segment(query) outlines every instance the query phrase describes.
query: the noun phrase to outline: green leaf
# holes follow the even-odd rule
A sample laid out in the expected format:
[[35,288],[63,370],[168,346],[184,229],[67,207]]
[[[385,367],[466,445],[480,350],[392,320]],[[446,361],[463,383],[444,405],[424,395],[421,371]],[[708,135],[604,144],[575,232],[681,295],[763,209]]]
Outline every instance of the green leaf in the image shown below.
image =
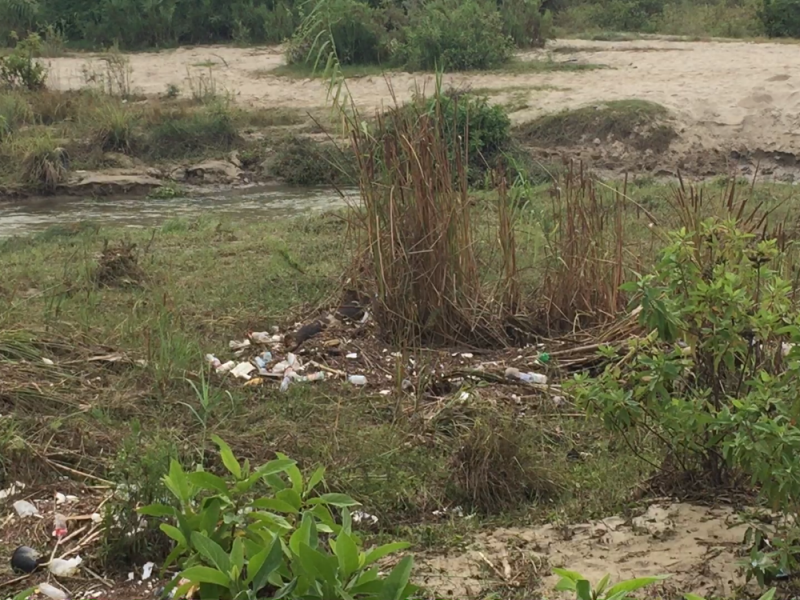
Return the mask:
[[620,592],[630,593],[634,591],[664,580],[670,576],[668,575],[658,575],[660,576],[645,577],[632,579],[618,583],[610,588],[607,593],[607,596],[612,596]]
[[226,496],[229,495],[228,487],[225,481],[220,477],[205,471],[197,471],[188,474],[187,479],[195,486],[210,491],[216,491]]
[[684,594],[684,599],[687,600],[707,600],[703,597],[698,595],[692,594]]
[[[262,498],[253,502],[252,505],[255,508],[261,508],[291,514],[299,514],[299,509],[283,500],[276,498]],[[292,490],[283,490],[286,491],[294,491]]]
[[186,504],[189,502],[191,493],[187,479],[182,467],[177,460],[172,459],[170,465],[169,474],[163,478],[165,484],[181,503]]
[[293,466],[296,465],[296,461],[286,458],[272,460],[266,463],[257,469],[255,473],[264,478],[286,471]]
[[338,583],[337,572],[337,561],[335,557],[323,554],[317,550],[311,548],[308,544],[301,542],[299,545],[299,558],[302,563],[304,571],[310,574],[314,574],[316,578],[321,580],[330,586],[334,586]]
[[[299,494],[302,494],[303,490],[303,479],[302,474],[296,464],[285,469],[285,471],[289,477],[292,484],[292,489]],[[278,454],[279,457],[285,459],[284,455]]]
[[236,459],[230,447],[217,435],[212,435],[211,438],[219,448],[222,461],[227,470],[238,480],[242,478],[242,472],[240,464]]
[[290,530],[294,527],[282,516],[271,513],[258,511],[259,512],[252,512],[248,515],[249,517],[281,529]]
[[252,579],[252,587],[256,593],[266,586],[269,576],[280,567],[284,559],[284,555],[280,538],[276,536],[270,549],[264,560],[258,568]]
[[358,546],[352,537],[344,531],[337,536],[336,541],[335,554],[338,560],[342,581],[346,581],[360,568],[360,554]]
[[610,580],[610,574],[606,574],[596,586],[595,592],[597,596],[601,595],[606,588]]
[[176,563],[178,557],[186,550],[186,546],[180,544],[176,544],[176,545],[170,553],[165,560],[162,570]]
[[575,582],[579,580],[586,579],[581,574],[577,572],[564,569],[557,568],[553,568],[552,571],[555,574],[561,577]]
[[14,596],[13,600],[26,600],[33,594],[37,591],[37,587],[31,587],[20,592],[15,596]]
[[384,586],[379,597],[380,600],[401,600],[409,580],[413,565],[413,558],[410,556],[405,556],[394,568],[384,581]]
[[592,591],[590,582],[584,579],[575,582],[576,589],[576,593],[578,600],[593,600],[592,595]]
[[358,506],[361,504],[349,496],[341,493],[327,493],[307,501],[310,505],[322,503],[323,504],[327,504],[339,507],[347,507]]
[[230,583],[230,579],[226,573],[214,568],[203,566],[192,566],[180,573],[182,577],[196,583],[207,583],[219,585],[227,587]]
[[298,493],[293,489],[285,489],[287,490],[282,490],[276,493],[276,498],[285,502],[296,508],[298,511],[302,506],[302,499],[299,493]]
[[237,537],[233,543],[229,559],[232,566],[238,568],[240,573],[241,573],[244,567],[244,544],[241,537]]
[[306,497],[319,483],[323,481],[325,472],[325,468],[321,466],[316,469],[309,479],[304,492],[304,497]]
[[557,583],[554,588],[557,591],[565,591],[576,592],[576,581],[569,579],[563,576]]
[[298,581],[297,577],[282,587],[280,590],[278,590],[271,600],[280,600],[290,595],[294,590],[297,587]]
[[289,542],[289,547],[295,555],[299,555],[300,544],[304,543],[313,548],[317,546],[316,532],[312,515],[306,512],[302,518],[301,525],[291,536]]
[[759,599],[760,600],[772,600],[775,595],[776,591],[776,588],[771,588],[771,589],[764,593]]
[[410,547],[411,544],[406,542],[394,542],[392,543],[386,544],[373,549],[366,554],[364,565],[365,566],[372,564],[386,556],[393,553],[404,550]]
[[221,546],[206,536],[196,531],[191,534],[192,545],[199,553],[218,569],[224,573],[230,572],[230,560],[228,554],[223,550]]
[[175,508],[173,507],[161,504],[153,504],[137,509],[137,513],[141,515],[155,517],[175,517]]
[[162,523],[159,527],[160,527],[161,531],[180,545],[184,547],[188,547],[188,543],[184,535],[181,530],[176,527],[166,523]]

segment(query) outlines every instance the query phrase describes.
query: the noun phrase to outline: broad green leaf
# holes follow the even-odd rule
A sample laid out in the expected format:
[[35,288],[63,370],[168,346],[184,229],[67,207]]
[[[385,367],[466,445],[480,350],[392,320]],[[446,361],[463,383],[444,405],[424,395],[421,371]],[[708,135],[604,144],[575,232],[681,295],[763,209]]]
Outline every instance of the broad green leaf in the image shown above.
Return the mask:
[[198,529],[204,532],[208,535],[212,535],[217,529],[221,510],[219,497],[215,497],[206,502],[205,501],[200,514]]
[[301,525],[291,536],[289,542],[289,546],[291,550],[295,555],[299,555],[300,544],[304,543],[315,549],[317,545],[316,536],[316,532],[312,535],[312,530],[314,525],[313,518],[309,513],[305,513],[302,518]]
[[337,558],[341,575],[341,579],[346,582],[360,567],[360,554],[358,546],[351,536],[344,531],[337,536],[336,541],[335,554]]
[[187,479],[182,467],[177,460],[172,459],[170,464],[169,475],[163,478],[165,484],[182,504],[186,504],[189,502],[191,493]]
[[146,506],[137,509],[137,513],[144,516],[161,517],[175,517],[175,509],[176,508],[161,504],[154,504]]
[[[303,490],[303,479],[302,474],[298,467],[294,464],[285,469],[286,474],[288,475],[290,480],[292,484],[292,489],[299,494],[302,494]],[[287,458],[279,452],[278,457],[285,460]]]
[[286,458],[271,460],[258,468],[255,472],[261,477],[266,478],[286,471],[291,467],[296,465],[296,461]]
[[162,568],[162,577],[163,575],[163,570],[172,565],[176,563],[178,557],[186,550],[186,546],[180,544],[176,544],[176,545],[167,557]]
[[[192,581],[187,579],[187,582],[182,585],[177,586],[178,579],[173,580],[176,584],[171,591],[168,585],[165,591],[169,592],[173,598],[185,598],[190,589],[194,587],[196,583]],[[174,594],[172,593],[174,589]]]
[[338,580],[337,575],[337,561],[335,557],[326,555],[312,548],[302,541],[299,546],[299,557],[303,565],[303,569],[309,574],[313,573],[317,579],[319,579],[331,586],[335,586]]
[[227,496],[229,493],[226,482],[220,477],[205,471],[198,471],[187,474],[187,479],[195,486],[210,491],[215,491]]
[[347,507],[358,506],[361,504],[349,496],[341,493],[327,493],[307,501],[311,505],[320,503],[327,504],[339,507]]
[[411,544],[406,542],[395,542],[387,544],[375,548],[368,552],[365,557],[364,566],[367,566],[381,559],[386,556],[409,548]]
[[632,579],[617,583],[608,590],[607,596],[612,596],[620,592],[630,593],[634,591],[664,580],[668,578],[668,575],[661,575],[659,576],[645,577]]
[[281,529],[291,530],[293,527],[284,517],[272,513],[257,511],[258,512],[253,512],[248,515],[249,517],[274,526]]
[[698,595],[692,594],[685,594],[684,597],[685,600],[707,600],[703,597]]
[[759,599],[760,600],[772,600],[777,590],[776,588],[771,588],[771,589],[764,593]]
[[379,598],[381,600],[401,600],[409,580],[413,565],[413,558],[410,556],[406,556],[398,563],[384,581],[384,585]]
[[241,466],[235,457],[230,447],[217,435],[212,435],[211,437],[214,442],[219,448],[222,461],[227,470],[238,480],[242,478],[242,471]]
[[[299,509],[283,500],[276,498],[262,498],[254,501],[251,505],[255,508],[260,508],[291,514],[299,514]],[[283,490],[286,491],[294,491],[292,490]]]
[[576,593],[578,600],[593,600],[592,595],[592,591],[590,582],[584,579],[575,582],[576,588]]
[[276,498],[281,500],[295,507],[298,511],[302,506],[302,499],[299,493],[298,493],[293,489],[285,489],[287,490],[282,490],[276,493]]
[[557,591],[565,591],[576,592],[576,581],[569,579],[563,576],[557,583],[554,589]]
[[230,579],[226,573],[214,568],[203,566],[192,566],[180,573],[182,577],[196,583],[207,583],[219,585],[227,587],[230,583]]
[[232,566],[238,568],[239,572],[241,573],[244,567],[244,544],[241,537],[237,537],[233,543],[229,559]]
[[230,560],[228,554],[215,542],[208,537],[198,532],[192,532],[191,539],[192,544],[197,551],[220,571],[226,574],[230,569]]
[[264,481],[274,490],[279,491],[287,488],[287,486],[283,479],[276,474],[272,473],[263,477]]
[[183,533],[178,528],[166,523],[162,523],[159,527],[166,535],[175,541],[180,545],[184,547],[188,547],[188,543]]
[[[344,507],[341,512],[341,517],[342,523],[341,527],[343,531],[349,534],[352,532],[352,519],[350,511],[347,507]],[[328,508],[324,505],[318,505],[314,508],[324,508],[327,512]]]
[[323,481],[325,472],[325,468],[321,466],[316,469],[309,479],[304,492],[304,497],[306,497],[319,483]]
[[582,575],[577,572],[564,569],[557,568],[553,568],[552,572],[561,577],[570,580],[574,582],[579,580],[586,579]]
[[[264,560],[257,569],[252,577],[252,586],[254,591],[258,592],[266,585],[271,574],[277,570],[281,565],[284,559],[282,547],[280,538],[276,537]],[[253,566],[254,570],[257,567]]]

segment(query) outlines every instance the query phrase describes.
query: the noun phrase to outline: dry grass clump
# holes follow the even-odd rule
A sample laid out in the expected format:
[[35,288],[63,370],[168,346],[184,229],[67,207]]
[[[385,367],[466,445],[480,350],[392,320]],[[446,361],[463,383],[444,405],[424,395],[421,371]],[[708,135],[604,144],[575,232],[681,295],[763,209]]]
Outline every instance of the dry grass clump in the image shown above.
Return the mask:
[[[369,256],[377,294],[376,318],[385,336],[393,342],[410,345],[465,343],[482,346],[505,344],[506,337],[503,327],[503,308],[490,301],[481,283],[474,241],[468,183],[469,146],[461,143],[468,138],[458,127],[447,128],[443,114],[444,97],[437,91],[433,105],[422,109],[423,103],[394,108],[377,117],[373,132],[359,125],[357,116],[349,129],[356,158],[364,210],[359,221],[364,252]],[[510,286],[516,276],[514,261],[508,258],[499,286]],[[503,243],[503,252],[515,252],[514,243]]]
[[547,474],[530,446],[530,431],[517,424],[502,421],[499,417],[490,417],[489,420],[477,420],[469,433],[463,440],[451,463],[451,485],[457,498],[473,509],[484,514],[494,514],[508,510],[530,501],[551,499],[558,493],[558,486]]
[[97,284],[104,287],[113,287],[136,286],[141,284],[145,278],[144,272],[139,264],[139,255],[136,244],[121,241],[117,244],[109,244],[107,239],[100,255],[94,277]]
[[65,149],[49,136],[42,136],[28,140],[31,145],[25,154],[21,167],[22,171],[22,181],[28,185],[42,192],[54,193],[58,186],[67,181],[69,170],[69,158]]

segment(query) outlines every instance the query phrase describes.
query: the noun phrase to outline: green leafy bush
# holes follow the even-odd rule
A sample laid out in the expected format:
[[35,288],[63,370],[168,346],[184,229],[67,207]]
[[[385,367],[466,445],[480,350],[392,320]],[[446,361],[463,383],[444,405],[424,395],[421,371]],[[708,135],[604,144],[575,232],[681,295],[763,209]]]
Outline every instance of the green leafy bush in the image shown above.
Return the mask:
[[406,40],[400,52],[407,67],[413,70],[431,70],[437,68],[452,71],[496,68],[509,60],[513,49],[512,41],[503,31],[503,23],[499,12],[494,8],[488,7],[477,0],[466,0],[462,3],[451,0],[431,0],[422,6],[416,14],[410,16],[410,24],[405,31]]
[[550,12],[542,10],[541,0],[499,0],[498,7],[501,16],[503,33],[509,36],[517,47],[523,48],[536,47],[543,47],[547,39],[552,36],[552,16]]
[[151,156],[163,158],[180,158],[197,154],[209,149],[220,150],[231,150],[239,139],[238,129],[228,107],[223,104],[214,104],[197,111],[173,111],[159,116],[148,132],[148,149]]
[[270,174],[292,185],[306,185],[331,184],[354,179],[351,154],[341,152],[332,144],[324,144],[307,137],[293,136],[283,141],[277,146],[275,155],[269,162],[269,168]]
[[357,0],[319,0],[293,37],[292,41],[287,50],[287,59],[288,63],[311,62],[316,63],[319,56],[326,56],[334,50],[340,64],[371,64],[380,63],[387,55],[387,36],[382,20],[381,11]]
[[764,4],[760,15],[766,34],[771,37],[800,37],[800,0],[764,0]]
[[8,56],[0,57],[0,85],[16,88],[25,88],[31,90],[37,90],[44,87],[47,76],[47,70],[43,64],[35,58],[41,49],[41,39],[35,32],[16,44],[13,51]]
[[[364,552],[360,537],[353,531],[350,508],[359,504],[345,494],[316,492],[324,481],[324,470],[319,468],[306,480],[294,462],[283,455],[253,470],[247,461],[239,462],[227,444],[214,435],[227,475],[221,477],[198,466],[194,472],[185,472],[177,461],[172,462],[163,482],[176,499],[176,505],[154,504],[139,510],[143,515],[169,519],[160,528],[176,544],[165,565],[177,564],[182,571],[169,587],[178,587],[175,597],[182,597],[194,588],[202,599],[253,600],[266,597],[311,600],[406,599],[418,589],[409,583],[412,560],[410,556],[403,558],[386,577],[380,575],[376,564],[381,558],[409,547],[403,543],[392,543]],[[340,511],[340,522],[336,520],[333,510]]]

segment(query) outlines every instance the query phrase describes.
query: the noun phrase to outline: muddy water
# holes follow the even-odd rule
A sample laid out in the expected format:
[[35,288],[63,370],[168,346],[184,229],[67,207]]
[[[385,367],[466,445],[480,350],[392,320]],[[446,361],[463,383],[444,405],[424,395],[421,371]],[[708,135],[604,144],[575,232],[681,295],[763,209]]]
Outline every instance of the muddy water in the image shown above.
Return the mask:
[[235,220],[289,216],[310,212],[329,210],[341,207],[355,198],[351,191],[346,199],[333,189],[270,186],[258,187],[163,200],[140,197],[104,198],[56,197],[32,198],[0,204],[0,238],[39,232],[53,226],[81,222],[91,222],[98,225],[140,228],[158,226],[172,218],[195,218],[208,215],[215,218]]

